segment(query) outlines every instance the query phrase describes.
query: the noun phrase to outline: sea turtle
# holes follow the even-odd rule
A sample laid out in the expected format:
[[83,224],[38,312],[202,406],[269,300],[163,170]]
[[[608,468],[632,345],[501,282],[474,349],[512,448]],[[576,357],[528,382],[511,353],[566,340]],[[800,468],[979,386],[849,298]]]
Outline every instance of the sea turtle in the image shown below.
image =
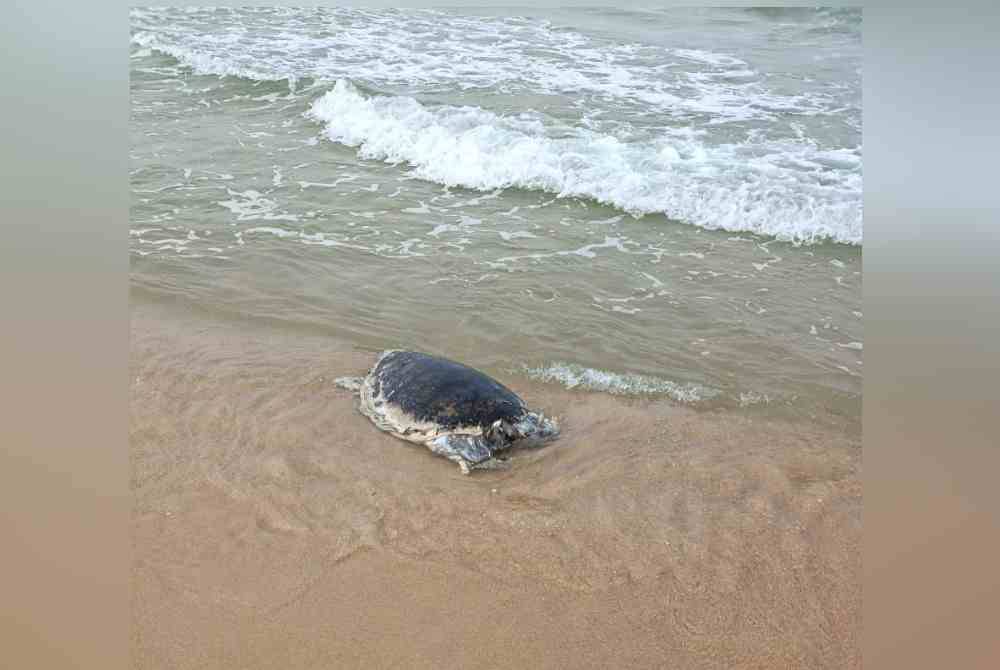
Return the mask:
[[521,398],[491,377],[470,367],[444,358],[411,351],[389,350],[381,354],[369,374],[363,378],[341,378],[335,381],[341,386],[359,392],[359,409],[380,429],[402,439],[425,445],[433,452],[456,462],[466,475],[473,469],[496,468],[503,463],[498,454],[513,446],[538,446],[558,436],[559,431],[557,423],[539,413],[529,411]]

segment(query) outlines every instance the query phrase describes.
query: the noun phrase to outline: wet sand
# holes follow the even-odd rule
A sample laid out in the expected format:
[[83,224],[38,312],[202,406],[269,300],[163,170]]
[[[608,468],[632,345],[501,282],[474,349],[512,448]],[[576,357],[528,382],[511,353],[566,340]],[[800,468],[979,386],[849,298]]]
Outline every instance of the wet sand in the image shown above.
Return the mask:
[[545,449],[517,453],[509,470],[462,476],[455,464],[378,432],[356,409],[351,394],[333,385],[335,376],[363,374],[375,356],[326,337],[133,304],[130,431],[134,499],[133,654],[135,668],[543,667],[716,668],[861,668],[861,453],[859,432],[783,421],[762,414],[696,411],[667,401],[629,399],[563,389],[497,373],[532,406],[560,418],[563,436]]

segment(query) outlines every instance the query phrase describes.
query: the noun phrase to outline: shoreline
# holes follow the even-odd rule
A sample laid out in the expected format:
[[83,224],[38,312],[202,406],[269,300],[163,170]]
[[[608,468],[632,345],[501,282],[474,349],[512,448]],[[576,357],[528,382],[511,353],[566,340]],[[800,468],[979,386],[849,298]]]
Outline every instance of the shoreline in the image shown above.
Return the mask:
[[186,316],[142,303],[132,305],[130,441],[132,461],[134,563],[133,648],[136,667],[490,666],[507,665],[663,667],[861,667],[861,434],[725,411],[697,411],[659,399],[628,399],[515,379],[508,384],[531,404],[561,417],[564,434],[550,447],[516,454],[510,470],[462,476],[453,464],[376,431],[356,410],[350,393],[333,388],[333,377],[366,369],[371,355],[321,336],[295,336]]

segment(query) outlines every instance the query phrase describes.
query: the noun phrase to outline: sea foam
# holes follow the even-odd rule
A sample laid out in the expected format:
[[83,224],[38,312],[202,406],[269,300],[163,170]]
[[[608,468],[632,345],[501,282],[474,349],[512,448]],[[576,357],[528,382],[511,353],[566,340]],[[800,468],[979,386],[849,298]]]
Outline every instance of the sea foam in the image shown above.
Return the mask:
[[707,400],[720,395],[718,390],[691,383],[684,384],[647,375],[618,373],[585,367],[575,364],[558,362],[539,367],[525,367],[523,372],[532,378],[540,381],[559,383],[569,389],[581,389],[609,393],[617,395],[666,395],[679,402],[692,404]]
[[411,165],[415,176],[442,184],[484,190],[512,187],[550,192],[560,196],[592,199],[636,215],[661,213],[672,219],[706,228],[761,234],[796,242],[815,242],[825,239],[857,245],[862,242],[862,219],[860,157],[855,151],[821,151],[806,142],[707,145],[692,137],[665,136],[654,142],[627,142],[610,135],[583,128],[560,128],[558,137],[542,124],[526,122],[523,118],[502,116],[475,106],[426,106],[408,96],[366,96],[348,80],[340,80],[310,108],[308,115],[324,124],[328,139],[358,149],[358,157]]

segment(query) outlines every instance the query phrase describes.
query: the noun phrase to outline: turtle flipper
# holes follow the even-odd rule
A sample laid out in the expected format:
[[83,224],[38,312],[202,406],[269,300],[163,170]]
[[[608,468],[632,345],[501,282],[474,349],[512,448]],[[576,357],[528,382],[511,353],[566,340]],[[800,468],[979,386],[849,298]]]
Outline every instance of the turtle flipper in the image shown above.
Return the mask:
[[333,380],[335,385],[350,391],[355,392],[359,391],[364,380],[364,377],[338,377]]
[[469,474],[472,469],[494,469],[498,467],[499,461],[494,458],[494,449],[487,440],[477,435],[444,435],[431,440],[427,444],[431,451],[456,462],[464,474]]

